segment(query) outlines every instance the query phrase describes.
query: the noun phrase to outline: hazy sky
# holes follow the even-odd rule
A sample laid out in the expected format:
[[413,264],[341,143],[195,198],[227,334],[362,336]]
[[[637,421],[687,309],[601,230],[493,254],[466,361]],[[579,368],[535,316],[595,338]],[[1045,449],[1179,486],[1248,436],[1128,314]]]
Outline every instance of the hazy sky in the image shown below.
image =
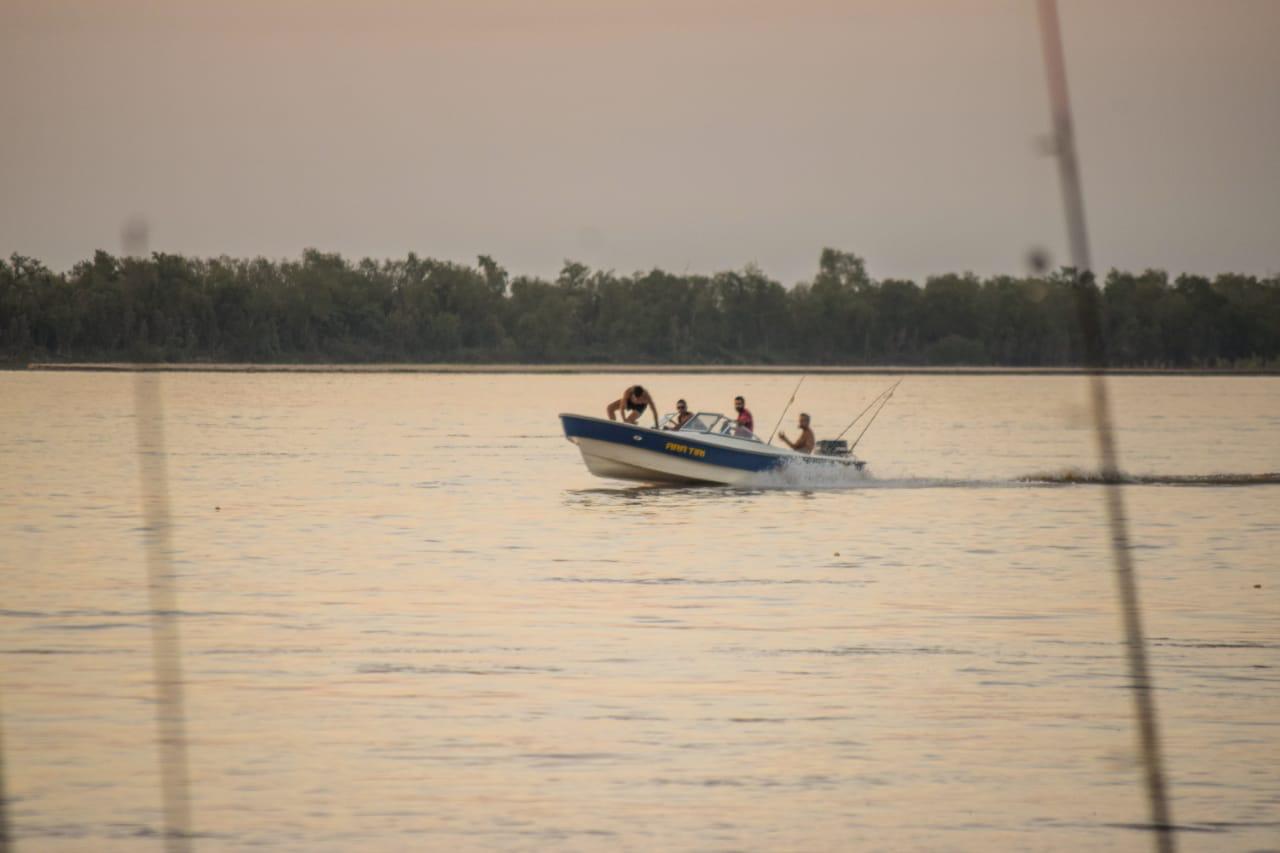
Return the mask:
[[[824,244],[857,251],[876,277],[1023,271],[1028,248],[1044,245],[1057,263],[1066,258],[1055,162],[1039,151],[1050,125],[1034,3],[1029,0],[420,0],[206,0],[0,0],[0,252],[21,251],[62,270],[100,248],[119,250],[123,222],[140,215],[149,222],[152,249],[197,254],[296,256],[306,246],[377,258],[417,253],[466,262],[487,252],[514,272],[554,275],[566,257],[624,272],[652,267],[707,272],[755,263],[787,284],[811,275]],[[1280,3],[1273,0],[1063,0],[1062,16],[1096,266],[1205,272],[1280,273]]]

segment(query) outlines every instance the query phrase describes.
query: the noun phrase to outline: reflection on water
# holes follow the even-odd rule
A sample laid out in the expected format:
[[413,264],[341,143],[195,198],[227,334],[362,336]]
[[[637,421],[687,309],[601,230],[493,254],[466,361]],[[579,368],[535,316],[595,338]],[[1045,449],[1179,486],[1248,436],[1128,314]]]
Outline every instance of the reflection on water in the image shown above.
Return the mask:
[[[1091,433],[1074,415],[1084,403],[1083,379],[1068,377],[931,377],[908,380],[859,448],[871,475],[855,484],[754,483],[748,489],[637,487],[592,478],[554,427],[557,410],[597,413],[619,384],[609,376],[164,375],[179,601],[188,683],[194,818],[201,849],[635,848],[1131,849],[1145,845],[1142,802],[1098,485],[1089,482]],[[130,376],[0,374],[0,572],[0,663],[11,814],[21,849],[128,850],[158,846],[159,809]],[[1280,383],[1273,379],[1121,378],[1115,382],[1121,441],[1175,802],[1186,848],[1265,849],[1278,836],[1280,643],[1276,642]],[[786,404],[795,376],[639,376],[663,404],[681,395],[705,409],[743,393],[761,421]],[[822,437],[884,384],[876,377],[810,377],[799,400]]]

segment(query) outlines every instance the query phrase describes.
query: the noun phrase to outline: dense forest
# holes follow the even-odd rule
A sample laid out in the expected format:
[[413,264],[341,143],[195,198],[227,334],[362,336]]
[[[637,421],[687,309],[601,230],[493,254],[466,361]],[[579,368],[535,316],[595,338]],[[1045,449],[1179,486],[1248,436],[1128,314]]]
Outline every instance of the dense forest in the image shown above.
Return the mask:
[[445,362],[587,363],[591,362],[769,364],[1073,366],[1083,361],[1074,287],[1099,289],[1109,361],[1129,367],[1259,367],[1280,365],[1280,279],[1224,274],[1216,277],[1111,271],[1100,284],[1069,269],[1029,277],[942,275],[924,281],[871,280],[860,257],[827,248],[813,279],[788,288],[753,267],[710,275],[677,275],[659,270],[623,275],[568,261],[555,281],[510,275],[491,258],[481,256],[475,268],[411,255],[402,260],[353,262],[311,249],[297,261],[198,259],[156,252],[149,257],[115,257],[102,251],[63,274],[16,254],[0,262],[0,359],[8,361]]

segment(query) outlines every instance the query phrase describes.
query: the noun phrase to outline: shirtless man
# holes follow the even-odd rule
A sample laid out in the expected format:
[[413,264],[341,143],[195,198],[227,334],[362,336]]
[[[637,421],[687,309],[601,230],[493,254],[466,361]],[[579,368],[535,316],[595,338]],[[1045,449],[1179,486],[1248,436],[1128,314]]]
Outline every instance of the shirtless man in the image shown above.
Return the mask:
[[659,425],[657,407],[649,393],[642,386],[637,384],[627,388],[621,398],[610,403],[607,408],[607,413],[610,420],[617,420],[616,415],[621,411],[624,422],[635,425],[647,407],[651,412],[656,430]]
[[677,411],[675,415],[665,428],[672,430],[678,430],[693,417],[692,413],[688,411],[686,400],[680,399],[676,405]]
[[800,413],[799,418],[799,427],[801,431],[799,438],[794,442],[790,441],[784,431],[779,434],[780,439],[795,451],[805,454],[811,454],[815,446],[815,436],[810,427],[810,416],[806,413]]

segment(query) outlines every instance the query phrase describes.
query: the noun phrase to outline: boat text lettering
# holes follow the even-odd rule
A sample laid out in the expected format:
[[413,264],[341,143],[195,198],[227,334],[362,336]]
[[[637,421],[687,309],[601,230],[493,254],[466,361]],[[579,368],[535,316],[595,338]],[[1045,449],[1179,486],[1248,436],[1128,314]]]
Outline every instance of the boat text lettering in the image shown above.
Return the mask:
[[664,449],[670,452],[683,454],[698,458],[705,457],[707,451],[697,448],[672,442],[667,442]]

